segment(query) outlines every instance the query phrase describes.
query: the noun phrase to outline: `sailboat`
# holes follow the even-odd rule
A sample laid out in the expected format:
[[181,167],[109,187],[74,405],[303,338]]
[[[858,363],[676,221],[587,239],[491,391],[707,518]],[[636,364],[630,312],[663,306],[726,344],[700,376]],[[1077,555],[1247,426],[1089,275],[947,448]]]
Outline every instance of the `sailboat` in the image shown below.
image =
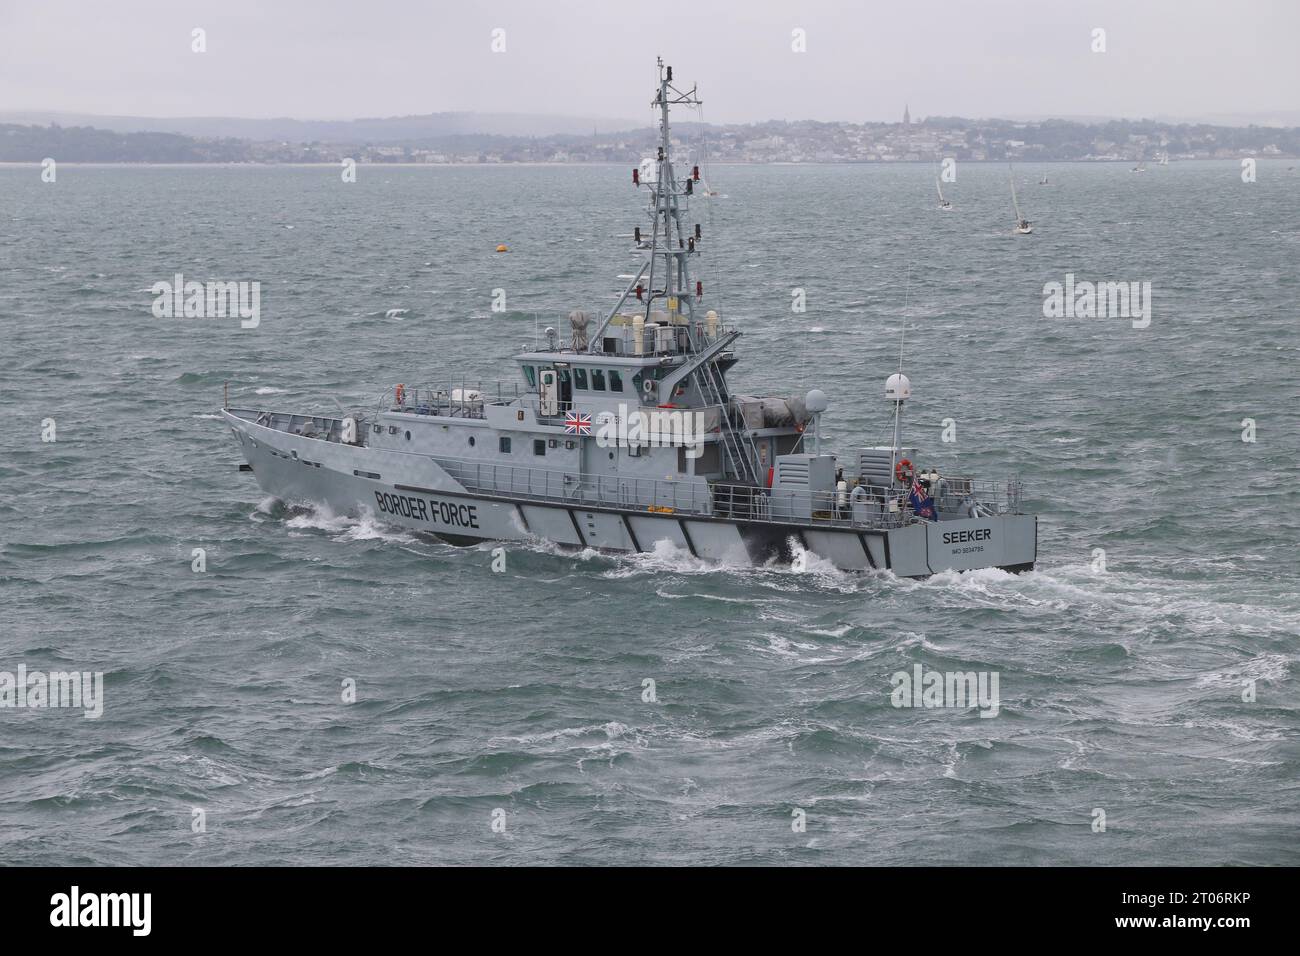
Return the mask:
[[952,203],[945,198],[942,192],[941,183],[941,176],[936,175],[936,185],[939,200],[938,209],[945,211],[952,211],[954,207]]
[[1169,156],[1168,152],[1162,153],[1157,162],[1157,165],[1164,166],[1169,165]]
[[694,168],[702,171],[699,177],[700,193],[707,198],[728,198],[723,194],[710,185],[707,173],[708,166],[707,153],[707,142],[702,124],[699,132],[698,155],[698,165]]
[[1031,222],[1023,217],[1019,207],[1014,184],[1014,174],[1013,170],[1010,176],[1011,189],[1013,204],[1016,216],[1016,225],[1014,230],[1017,234],[1026,235],[1031,234],[1033,230]]

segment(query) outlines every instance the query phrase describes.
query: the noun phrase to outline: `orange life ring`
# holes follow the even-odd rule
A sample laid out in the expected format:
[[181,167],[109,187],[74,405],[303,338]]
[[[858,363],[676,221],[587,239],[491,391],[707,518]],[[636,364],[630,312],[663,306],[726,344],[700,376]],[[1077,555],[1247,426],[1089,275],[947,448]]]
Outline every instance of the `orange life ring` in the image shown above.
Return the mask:
[[[904,458],[897,462],[895,468],[895,478],[900,482],[905,483],[909,483],[912,476],[913,466],[909,459]],[[903,478],[905,469],[907,473],[907,478]]]

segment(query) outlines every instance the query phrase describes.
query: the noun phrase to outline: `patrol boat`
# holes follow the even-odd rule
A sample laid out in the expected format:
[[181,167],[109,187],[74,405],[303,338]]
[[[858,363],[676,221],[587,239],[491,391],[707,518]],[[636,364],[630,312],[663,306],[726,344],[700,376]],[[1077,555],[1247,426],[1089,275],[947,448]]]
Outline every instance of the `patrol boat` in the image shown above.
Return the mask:
[[889,375],[883,397],[895,420],[891,446],[855,448],[838,457],[820,448],[820,420],[830,404],[818,388],[801,397],[740,395],[727,383],[741,333],[705,303],[703,286],[691,271],[707,240],[688,208],[700,180],[698,166],[683,175],[673,166],[669,107],[698,103],[697,90],[681,91],[661,59],[656,95],[660,137],[655,158],[632,172],[633,186],[648,193],[646,226],[627,236],[643,263],[611,310],[569,312],[566,334],[548,327],[545,343],[515,356],[515,380],[491,385],[466,383],[396,384],[372,408],[336,416],[225,406],[222,411],[260,488],[281,500],[322,505],[339,515],[369,513],[386,523],[435,535],[454,544],[539,541],[611,552],[675,551],[716,562],[756,565],[820,557],[847,571],[886,570],[907,578],[974,568],[1033,569],[1037,550],[1037,518],[1021,512],[1021,484],[943,473],[900,441],[901,414],[912,389],[905,374]]

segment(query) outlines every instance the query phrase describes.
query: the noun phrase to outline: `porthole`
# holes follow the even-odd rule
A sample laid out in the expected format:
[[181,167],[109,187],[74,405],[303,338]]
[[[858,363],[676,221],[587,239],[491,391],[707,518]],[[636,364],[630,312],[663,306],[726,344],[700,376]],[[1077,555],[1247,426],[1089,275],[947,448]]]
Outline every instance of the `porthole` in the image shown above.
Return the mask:
[[408,429],[405,433],[405,438],[407,441],[411,440],[411,433]]
[[476,445],[476,440],[474,436],[470,436],[468,439],[468,444],[472,447]]

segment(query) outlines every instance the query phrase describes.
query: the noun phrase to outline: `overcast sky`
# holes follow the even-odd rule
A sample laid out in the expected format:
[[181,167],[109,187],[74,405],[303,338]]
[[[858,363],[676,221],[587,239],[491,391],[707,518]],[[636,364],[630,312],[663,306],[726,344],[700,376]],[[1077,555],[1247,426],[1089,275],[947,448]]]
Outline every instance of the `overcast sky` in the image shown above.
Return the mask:
[[[1035,0],[859,0],[691,0],[458,0],[0,0],[0,108],[163,116],[284,116],[339,119],[448,111],[524,112],[648,120],[656,54],[675,66],[677,80],[698,81],[709,122],[746,122],[772,118],[862,121],[898,120],[906,101],[914,116],[1152,116],[1259,115],[1300,109],[1300,0]],[[191,29],[206,29],[207,53],[191,53]],[[1105,28],[1107,52],[1091,53],[1092,29]],[[792,52],[792,30],[806,30],[806,53]],[[493,29],[505,30],[505,53],[491,52]]]

